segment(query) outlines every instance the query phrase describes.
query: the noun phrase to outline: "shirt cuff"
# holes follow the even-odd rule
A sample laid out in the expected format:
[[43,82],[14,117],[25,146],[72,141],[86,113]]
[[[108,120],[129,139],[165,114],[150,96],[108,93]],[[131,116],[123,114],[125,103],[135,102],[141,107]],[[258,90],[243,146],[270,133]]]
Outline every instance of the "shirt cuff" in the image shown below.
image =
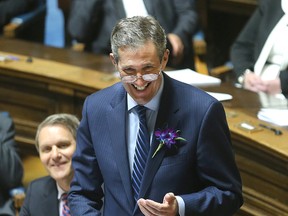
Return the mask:
[[179,216],[185,216],[185,203],[183,199],[179,196],[176,196],[176,198],[178,205],[178,210]]

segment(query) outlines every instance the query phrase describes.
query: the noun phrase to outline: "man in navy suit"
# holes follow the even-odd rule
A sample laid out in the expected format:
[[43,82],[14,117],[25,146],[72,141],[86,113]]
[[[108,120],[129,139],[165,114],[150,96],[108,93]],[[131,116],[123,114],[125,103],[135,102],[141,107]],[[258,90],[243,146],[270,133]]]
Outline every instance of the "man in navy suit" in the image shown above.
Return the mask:
[[169,66],[176,68],[189,68],[194,69],[194,59],[192,41],[192,37],[197,30],[198,26],[198,16],[195,4],[196,0],[111,0],[71,0],[71,9],[68,24],[68,31],[72,38],[77,40],[77,41],[85,44],[85,50],[98,54],[108,54],[111,52],[111,48],[109,38],[113,27],[119,19],[132,16],[139,15],[143,16],[150,15],[156,18],[165,30],[167,35],[168,47],[171,51],[169,63]]
[[73,177],[72,160],[72,156],[76,148],[76,134],[79,123],[79,121],[75,116],[70,114],[61,113],[59,114],[54,114],[47,117],[38,127],[35,141],[37,149],[39,153],[40,159],[50,176],[43,177],[35,180],[29,184],[23,206],[21,207],[20,216],[53,216],[62,215],[64,201],[61,198],[64,194],[68,192],[70,187],[70,183]]
[[[163,71],[168,61],[169,52],[166,48],[166,37],[164,31],[158,22],[152,17],[137,17],[123,19],[114,26],[111,36],[112,51],[110,58],[118,71],[122,81],[112,86],[97,92],[87,97],[83,107],[82,118],[77,134],[77,148],[73,157],[73,166],[75,173],[71,186],[68,199],[72,215],[101,215],[100,211],[104,200],[103,211],[105,216],[116,215],[122,216],[133,215],[215,215],[220,216],[231,215],[237,211],[242,204],[241,180],[235,162],[231,147],[230,135],[223,108],[220,102],[201,90],[168,77]],[[147,108],[146,116],[148,129],[150,136],[149,151],[140,188],[139,195],[135,202],[132,184],[132,178],[135,148],[139,121],[134,106],[141,105]],[[164,145],[158,150],[161,139],[167,138]]]

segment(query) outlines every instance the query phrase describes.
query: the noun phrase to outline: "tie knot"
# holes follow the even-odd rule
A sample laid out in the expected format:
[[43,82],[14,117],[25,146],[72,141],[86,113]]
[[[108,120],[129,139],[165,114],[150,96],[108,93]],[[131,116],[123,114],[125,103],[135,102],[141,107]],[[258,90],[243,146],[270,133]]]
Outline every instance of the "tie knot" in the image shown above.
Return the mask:
[[141,105],[137,105],[135,108],[139,118],[141,120],[145,119],[146,121],[146,112],[147,108],[146,107]]
[[61,196],[61,200],[63,201],[67,201],[68,195],[68,193],[63,193]]

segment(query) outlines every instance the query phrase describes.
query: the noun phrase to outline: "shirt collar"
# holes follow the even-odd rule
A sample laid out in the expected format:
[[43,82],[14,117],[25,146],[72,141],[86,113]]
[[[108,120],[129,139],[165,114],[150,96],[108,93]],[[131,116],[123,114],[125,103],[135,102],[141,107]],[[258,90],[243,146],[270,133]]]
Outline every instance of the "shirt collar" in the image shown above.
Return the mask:
[[[160,98],[162,94],[164,85],[164,78],[162,73],[161,72],[162,80],[162,81],[159,89],[155,96],[147,103],[146,102],[145,107],[149,108],[150,110],[157,111],[159,107],[160,103]],[[128,111],[131,111],[134,107],[138,105],[136,101],[127,93],[127,103]]]
[[56,184],[58,192],[58,197],[57,195],[58,200],[60,200],[63,193],[66,193],[58,184],[57,182]]

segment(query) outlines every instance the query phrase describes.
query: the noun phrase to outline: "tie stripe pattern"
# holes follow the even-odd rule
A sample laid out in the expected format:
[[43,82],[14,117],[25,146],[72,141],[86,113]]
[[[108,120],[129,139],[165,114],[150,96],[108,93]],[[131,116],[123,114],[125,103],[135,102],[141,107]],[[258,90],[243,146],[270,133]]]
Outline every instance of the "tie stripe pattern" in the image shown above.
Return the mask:
[[71,216],[70,211],[70,209],[68,205],[68,198],[67,200],[68,195],[67,193],[63,193],[61,197],[62,203],[63,203],[62,210],[62,216]]
[[147,108],[143,106],[137,105],[135,108],[137,112],[139,119],[139,129],[136,143],[136,147],[134,156],[134,160],[132,176],[132,186],[134,193],[134,198],[136,202],[139,198],[139,193],[143,175],[144,173],[146,163],[149,150],[150,146],[149,139],[149,133],[147,128],[146,117],[146,112]]

